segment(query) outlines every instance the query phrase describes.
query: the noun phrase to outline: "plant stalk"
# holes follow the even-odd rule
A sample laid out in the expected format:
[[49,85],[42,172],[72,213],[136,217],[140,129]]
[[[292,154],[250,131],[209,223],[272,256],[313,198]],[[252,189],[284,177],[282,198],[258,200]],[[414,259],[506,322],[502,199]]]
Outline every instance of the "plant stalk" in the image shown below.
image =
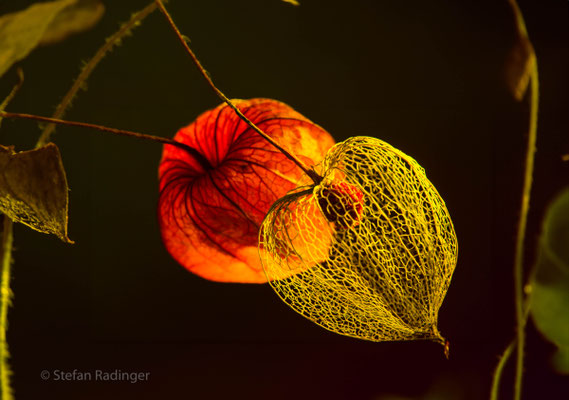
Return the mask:
[[11,386],[11,371],[8,362],[9,355],[7,343],[8,314],[8,310],[11,304],[12,292],[10,288],[13,238],[13,222],[7,215],[2,216],[3,221],[2,236],[0,252],[1,260],[0,283],[0,391],[0,400],[12,400],[13,396]]
[[508,346],[502,355],[501,355],[494,371],[491,389],[490,396],[490,400],[498,400],[498,393],[500,384],[498,383],[500,382],[503,370],[507,362],[514,350],[516,343],[514,339]]
[[178,39],[208,84],[220,99],[233,109],[236,114],[256,132],[293,162],[307,175],[317,184],[321,182],[323,178],[314,171],[305,165],[302,161],[282,147],[274,140],[264,132],[245,116],[240,110],[230,99],[226,97],[224,93],[216,87],[211,78],[195,54],[188,45],[187,41],[178,29],[171,16],[164,6],[162,0],[155,0],[156,4],[167,20],[170,26],[175,33]]
[[538,103],[538,91],[539,89],[537,63],[535,63],[531,76],[531,87],[529,131],[526,154],[524,180],[518,229],[516,240],[516,246],[514,268],[515,301],[516,317],[516,356],[517,354],[514,390],[514,400],[520,400],[522,389],[526,319],[524,313],[524,295],[523,291],[524,273],[523,265],[525,237],[530,201],[536,147],[537,131]]
[[[514,400],[520,400],[522,392],[525,337],[525,329],[526,321],[524,309],[524,295],[523,291],[524,273],[523,263],[525,238],[528,214],[529,210],[536,148],[539,95],[539,86],[537,60],[534,61],[530,77],[530,110],[528,134],[523,185],[518,228],[516,239],[516,246],[514,264],[514,278],[516,329],[516,363],[514,387]],[[515,0],[509,0],[514,13],[519,36],[528,38],[527,30],[522,13]]]
[[196,159],[204,169],[208,170],[213,168],[207,159],[195,149],[185,144],[172,139],[135,132],[102,126],[83,122],[71,121],[57,119],[29,114],[15,113],[0,111],[0,116],[6,118],[13,118],[26,119],[55,124],[93,129],[100,131],[112,133],[117,135],[133,137],[135,138],[157,142],[174,146],[186,151]]
[[[157,8],[155,3],[152,2],[141,10],[135,13],[131,16],[130,20],[123,24],[118,31],[106,39],[105,43],[97,51],[84,67],[79,75],[69,90],[64,96],[62,100],[58,105],[52,117],[55,119],[61,119],[76,95],[83,86],[93,71],[99,63],[110,50],[122,40],[128,33]],[[36,145],[36,149],[48,143],[51,135],[55,129],[55,124],[49,124],[44,129]]]

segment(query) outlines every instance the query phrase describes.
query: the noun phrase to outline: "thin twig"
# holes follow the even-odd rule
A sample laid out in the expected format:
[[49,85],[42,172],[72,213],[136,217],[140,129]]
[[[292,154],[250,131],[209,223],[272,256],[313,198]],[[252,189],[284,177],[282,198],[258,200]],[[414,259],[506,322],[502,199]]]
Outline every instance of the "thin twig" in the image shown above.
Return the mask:
[[529,209],[536,147],[537,131],[538,101],[538,72],[536,63],[531,75],[531,89],[529,133],[526,154],[524,180],[519,222],[517,235],[514,268],[516,317],[517,357],[514,390],[514,400],[521,400],[524,355],[526,318],[524,316],[524,297],[523,288],[524,276],[523,265],[524,249],[527,221],[527,217]]
[[13,118],[26,119],[62,125],[94,129],[100,131],[112,133],[118,135],[126,136],[157,142],[174,146],[179,148],[189,153],[206,169],[211,169],[212,167],[208,160],[200,153],[195,149],[185,144],[172,139],[165,138],[136,132],[87,123],[74,121],[63,120],[29,114],[15,113],[0,111],[0,116],[6,118]]
[[[99,63],[104,57],[114,46],[119,44],[124,37],[145,18],[157,8],[156,4],[153,2],[141,10],[133,14],[130,19],[120,27],[118,31],[106,39],[105,43],[99,48],[95,54],[84,67],[75,81],[56,108],[52,118],[57,119],[61,119],[70,105],[75,96],[84,85],[90,75]],[[50,139],[51,135],[55,129],[55,124],[49,124],[44,129],[35,147],[40,147],[46,144]]]
[[494,372],[493,377],[490,395],[490,400],[498,400],[498,395],[500,383],[501,378],[503,370],[508,360],[513,352],[516,343],[514,339],[508,346],[502,355],[501,355],[497,365]]
[[[1,240],[0,245],[0,283],[0,400],[13,400],[13,392],[11,386],[11,370],[8,362],[9,354],[7,339],[8,319],[8,310],[11,304],[12,292],[10,287],[12,256],[13,230],[13,222],[7,215],[0,215],[2,222]],[[23,85],[24,79],[24,75],[22,69],[18,67],[17,72],[19,80],[5,100],[0,105],[0,112],[2,112]]]
[[[18,81],[9,94],[0,105],[0,111],[3,111],[15,96],[17,93],[21,88],[24,82],[24,75],[23,71],[19,66],[17,69]],[[1,117],[0,120],[0,124],[1,126],[2,119]]]
[[224,93],[216,87],[211,78],[194,53],[188,45],[187,41],[181,33],[174,22],[169,13],[164,6],[162,0],[155,0],[155,2],[162,13],[166,18],[169,24],[175,33],[177,37],[196,66],[209,85],[220,99],[233,109],[236,114],[256,132],[293,162],[317,184],[322,181],[322,177],[316,173],[313,169],[308,168],[303,162],[294,155],[287,151],[246,117],[232,101],[224,95]]
[[134,137],[172,145],[184,150],[194,157],[205,170],[212,169],[211,165],[207,158],[190,146],[174,140],[130,131],[117,129],[93,124],[63,120],[60,117],[65,113],[71,102],[95,68],[105,55],[129,33],[131,29],[135,27],[145,18],[157,8],[156,3],[152,2],[140,11],[132,15],[131,19],[120,27],[120,29],[108,38],[105,43],[88,62],[70,89],[63,98],[62,102],[58,105],[52,118],[20,113],[11,113],[0,110],[0,117],[9,118],[17,118],[34,120],[49,123],[42,133],[36,144],[36,148],[40,147],[48,142],[54,129],[55,125],[62,125],[88,128],[120,135]]
[[533,59],[530,75],[530,110],[527,145],[525,160],[524,176],[514,258],[514,291],[516,326],[515,337],[502,355],[495,371],[492,384],[490,399],[497,400],[501,376],[503,368],[516,347],[516,360],[514,386],[514,400],[520,400],[522,392],[525,338],[525,329],[529,308],[530,300],[529,296],[524,299],[523,285],[524,279],[524,268],[523,264],[525,239],[531,192],[536,147],[539,94],[539,83],[537,61],[534,51],[529,40],[523,16],[515,0],[509,0],[514,15],[518,36],[523,39],[529,44]]
[[[534,60],[530,80],[530,105],[529,128],[525,162],[524,180],[523,185],[518,228],[516,240],[516,246],[514,264],[514,277],[516,324],[516,356],[517,354],[514,387],[514,400],[520,400],[522,391],[525,338],[524,294],[523,290],[524,274],[523,263],[525,238],[531,191],[536,147],[539,94],[539,86],[537,60]],[[515,15],[518,34],[527,38],[527,29],[521,12],[515,0],[509,0]]]
[[[513,353],[513,351],[516,346],[517,335],[515,335],[502,355],[500,356],[499,361],[494,372],[491,389],[490,396],[490,400],[498,400],[498,393],[503,370],[506,364]],[[523,302],[523,324],[525,325],[529,316],[530,307],[531,301],[531,291],[525,298]]]

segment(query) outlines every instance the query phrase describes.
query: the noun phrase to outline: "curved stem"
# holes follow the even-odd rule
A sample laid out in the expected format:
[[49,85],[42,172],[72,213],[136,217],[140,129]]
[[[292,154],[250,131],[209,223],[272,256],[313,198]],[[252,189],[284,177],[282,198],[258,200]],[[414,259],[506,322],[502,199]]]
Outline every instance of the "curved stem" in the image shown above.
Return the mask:
[[[518,228],[516,239],[516,245],[514,265],[514,276],[516,323],[516,363],[514,387],[514,400],[520,400],[522,391],[523,371],[525,339],[525,327],[526,319],[524,313],[524,295],[523,290],[524,274],[523,267],[524,247],[528,213],[529,209],[536,147],[539,97],[539,86],[537,60],[534,60],[530,78],[530,104],[529,129],[526,153],[524,178]],[[516,24],[519,36],[527,38],[527,31],[522,13],[515,0],[510,0],[516,19]]]
[[188,45],[187,41],[178,29],[170,15],[164,6],[161,0],[155,0],[155,2],[162,13],[166,18],[169,24],[175,33],[177,37],[189,55],[201,74],[219,98],[235,111],[234,112],[256,132],[293,162],[317,184],[322,181],[322,177],[313,170],[308,167],[299,159],[294,155],[290,153],[281,146],[246,117],[223,93],[216,87],[211,78],[194,53]]
[[[530,88],[530,110],[527,145],[525,160],[524,175],[519,220],[516,238],[514,262],[514,291],[516,326],[515,338],[509,345],[501,357],[494,374],[491,391],[490,400],[497,400],[502,371],[508,359],[516,348],[516,359],[514,389],[514,400],[520,400],[522,392],[525,339],[525,329],[529,307],[530,296],[524,297],[523,287],[524,277],[523,263],[527,220],[529,210],[536,148],[539,95],[539,83],[537,61],[533,48],[529,40],[523,16],[515,0],[509,0],[514,16],[519,40],[527,44],[531,64],[525,66],[529,72]],[[523,99],[523,90],[518,99]]]
[[29,114],[15,113],[0,111],[0,116],[6,118],[13,118],[26,119],[62,125],[88,128],[100,131],[112,133],[118,135],[133,137],[140,139],[152,141],[171,145],[179,148],[187,152],[195,158],[205,170],[213,169],[208,160],[200,153],[195,149],[183,143],[171,139],[145,134],[98,125],[74,121],[70,121],[33,115]]
[[515,302],[517,331],[516,329],[517,355],[514,390],[514,399],[518,400],[521,399],[524,355],[525,335],[524,296],[523,289],[524,275],[523,266],[524,246],[528,212],[529,210],[536,147],[537,131],[538,103],[538,91],[539,89],[537,63],[535,63],[531,76],[531,89],[530,110],[529,131],[526,155],[524,180],[519,222],[516,243],[514,270]]
[[[155,3],[152,2],[140,11],[135,13],[131,16],[130,20],[123,24],[117,32],[110,36],[83,68],[81,72],[69,90],[58,105],[52,117],[55,119],[61,119],[75,96],[82,87],[98,64],[104,57],[125,36],[145,18],[157,8]],[[51,135],[55,129],[55,124],[49,124],[44,129],[36,145],[36,148],[43,146],[49,141]]]
[[[491,389],[490,396],[490,400],[498,400],[498,393],[503,370],[506,364],[513,353],[513,352],[516,347],[517,336],[514,337],[505,350],[504,353],[500,356],[499,361],[495,369],[493,376]],[[524,326],[527,321],[529,315],[531,299],[531,293],[524,298],[523,304],[523,322]]]
[[8,326],[8,309],[11,304],[12,292],[10,288],[12,254],[13,232],[13,223],[11,219],[3,214],[3,220],[2,237],[0,247],[1,264],[0,277],[0,392],[0,398],[3,400],[9,400],[13,399],[10,381],[11,372],[7,361],[9,356],[6,338],[6,333]]
[[508,346],[504,352],[500,357],[498,364],[496,366],[493,376],[491,389],[490,396],[490,400],[498,400],[498,394],[500,383],[501,378],[503,370],[515,347],[516,342],[515,338]]

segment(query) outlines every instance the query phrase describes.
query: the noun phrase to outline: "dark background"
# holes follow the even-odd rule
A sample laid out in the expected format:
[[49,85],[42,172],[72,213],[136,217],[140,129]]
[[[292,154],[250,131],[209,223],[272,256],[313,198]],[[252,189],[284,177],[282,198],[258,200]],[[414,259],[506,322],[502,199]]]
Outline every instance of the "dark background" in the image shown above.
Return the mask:
[[[403,398],[486,399],[497,358],[514,335],[512,260],[521,189],[528,114],[527,102],[516,103],[506,88],[503,71],[507,53],[515,39],[513,19],[506,1],[302,1],[298,8],[277,0],[217,0],[186,2],[172,0],[168,8],[219,87],[231,98],[269,97],[284,101],[329,131],[339,141],[353,135],[378,136],[418,160],[447,203],[459,240],[459,262],[439,317],[439,329],[451,342],[451,358],[447,362],[439,345],[429,342],[371,343],[332,334],[302,318],[280,301],[268,285],[225,284],[206,281],[186,271],[170,257],[161,242],[156,216],[159,145],[92,131],[60,127],[54,138],[62,153],[70,188],[69,235],[77,244],[68,245],[22,226],[16,226],[12,289],[15,293],[8,336],[17,399],[232,398],[267,399],[386,399]],[[219,103],[172,34],[163,17],[157,11],[101,63],[65,118],[169,137],[204,111]],[[569,153],[568,98],[568,4],[566,0],[519,1],[539,62],[541,98],[534,191],[528,229],[527,265],[534,261],[533,250],[546,204],[569,180],[569,169],[560,156]],[[107,13],[94,29],[53,46],[37,49],[21,64],[26,76],[23,88],[8,110],[50,116],[82,65],[131,13],[143,7],[148,1],[106,1]],[[569,394],[568,379],[555,374],[548,364],[553,346],[544,341],[529,322],[523,399],[560,399]],[[54,382],[39,379],[41,370],[90,371],[95,369],[150,372],[148,383]],[[32,148],[40,131],[32,121],[3,121],[0,141],[23,150]],[[0,97],[4,97],[17,79],[13,68],[0,80]],[[503,376],[504,399],[511,396],[513,361]],[[0,13],[24,8],[30,1],[1,2]]]

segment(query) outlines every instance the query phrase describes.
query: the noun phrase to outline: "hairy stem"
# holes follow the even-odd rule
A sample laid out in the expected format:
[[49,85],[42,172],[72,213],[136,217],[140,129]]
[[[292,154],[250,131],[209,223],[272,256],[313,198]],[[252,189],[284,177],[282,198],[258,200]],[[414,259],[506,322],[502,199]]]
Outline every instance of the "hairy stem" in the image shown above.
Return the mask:
[[[75,96],[83,86],[95,68],[104,57],[114,46],[119,44],[124,37],[129,34],[132,29],[140,24],[140,22],[150,14],[157,8],[156,4],[153,2],[141,10],[133,14],[130,19],[120,27],[118,31],[106,39],[105,43],[97,51],[84,67],[75,81],[56,108],[52,118],[57,119],[61,119],[70,105]],[[55,129],[55,124],[49,124],[44,129],[36,145],[36,148],[45,145],[50,139],[51,135]]]
[[188,45],[187,41],[181,33],[174,22],[169,13],[164,6],[162,0],[155,0],[156,4],[162,13],[166,18],[169,24],[175,33],[177,37],[196,66],[209,85],[220,99],[233,109],[236,114],[256,132],[293,162],[317,184],[322,181],[322,177],[317,174],[314,170],[308,167],[299,159],[294,155],[287,151],[246,117],[233,103],[230,99],[225,96],[223,92],[216,87],[211,78],[195,54]]
[[[9,355],[7,339],[8,317],[8,310],[11,304],[12,294],[10,287],[12,256],[13,230],[13,222],[7,215],[0,215],[2,226],[0,242],[0,320],[0,400],[13,400],[13,392],[11,388],[11,370],[8,361]],[[23,85],[24,77],[22,69],[18,67],[17,72],[19,80],[10,93],[0,105],[0,114]],[[0,123],[2,118],[0,115]]]
[[88,123],[73,121],[62,120],[29,114],[15,113],[0,111],[0,117],[26,119],[56,124],[61,125],[88,128],[104,132],[112,133],[117,135],[133,137],[135,138],[157,142],[174,146],[186,151],[196,159],[204,169],[212,169],[212,167],[208,160],[200,153],[195,149],[183,143],[171,139],[130,131],[107,127]]
[[6,334],[8,326],[8,309],[11,304],[12,293],[10,287],[10,278],[12,258],[13,224],[11,219],[3,214],[3,222],[0,252],[1,260],[0,283],[0,391],[0,399],[5,400],[12,400],[13,398],[10,381],[11,371],[8,362],[9,355],[6,338]]

